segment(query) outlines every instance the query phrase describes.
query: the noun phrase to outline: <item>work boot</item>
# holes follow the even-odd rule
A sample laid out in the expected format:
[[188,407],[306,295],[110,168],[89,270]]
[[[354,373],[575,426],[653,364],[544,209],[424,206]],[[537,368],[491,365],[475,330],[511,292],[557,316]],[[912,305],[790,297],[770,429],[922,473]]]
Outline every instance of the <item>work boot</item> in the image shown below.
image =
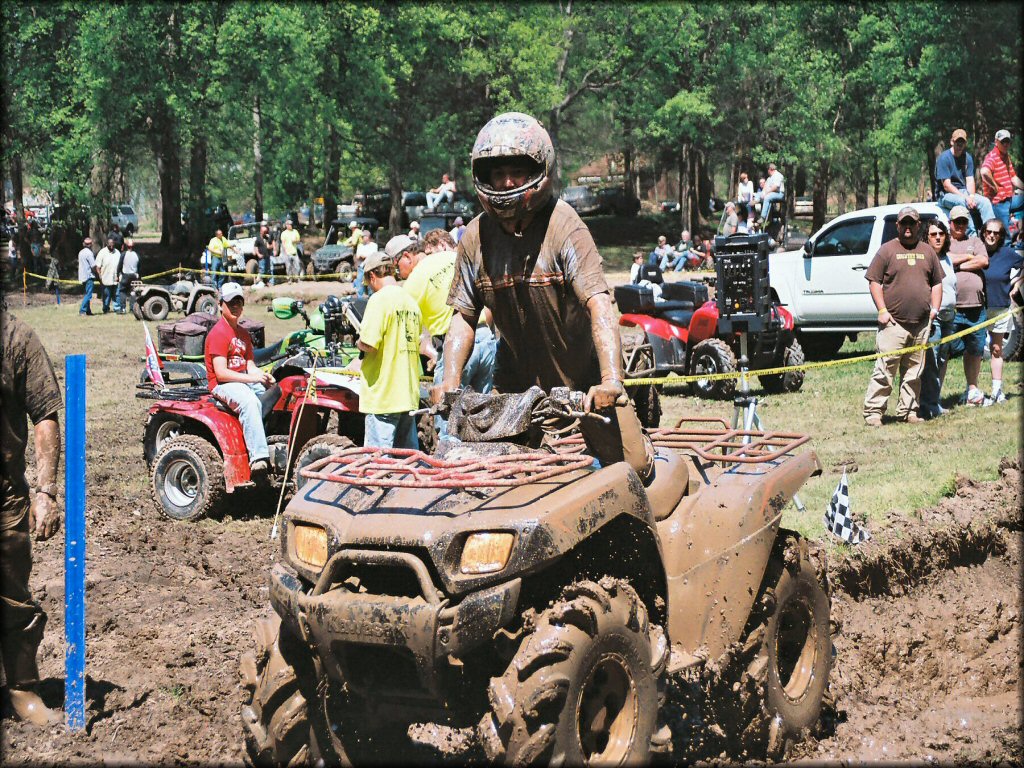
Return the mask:
[[18,718],[39,725],[46,725],[60,720],[60,716],[45,706],[35,690],[39,678],[36,657],[38,647],[42,639],[47,621],[47,615],[37,606],[35,614],[32,619],[24,628],[6,632],[3,636],[2,651],[4,670],[9,690],[9,697],[12,708]]
[[880,414],[869,414],[864,417],[864,421],[866,426],[871,427],[882,427],[882,420]]
[[9,697],[12,709],[18,719],[40,726],[46,726],[60,722],[62,718],[58,712],[47,707],[37,693],[29,689],[20,689],[10,688]]

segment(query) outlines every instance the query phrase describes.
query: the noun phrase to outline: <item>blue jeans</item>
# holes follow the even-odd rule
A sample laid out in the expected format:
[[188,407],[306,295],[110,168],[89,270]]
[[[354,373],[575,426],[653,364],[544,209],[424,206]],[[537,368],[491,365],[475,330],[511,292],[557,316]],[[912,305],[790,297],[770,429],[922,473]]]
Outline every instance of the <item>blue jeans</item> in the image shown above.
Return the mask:
[[107,313],[110,311],[111,305],[117,290],[117,285],[110,285],[102,284],[102,309],[103,313]]
[[[983,226],[985,222],[995,217],[992,204],[988,198],[976,193],[972,197],[965,194],[955,194],[944,192],[937,201],[939,205],[948,215],[952,208],[959,205],[967,206],[968,197],[972,198],[976,205],[975,210],[968,209],[971,214],[969,218],[968,235],[976,234],[978,227]],[[975,221],[975,216],[980,217],[980,221]]]
[[444,191],[437,193],[427,192],[426,194],[427,208],[434,209],[442,201],[448,201],[449,203],[453,202],[452,195],[449,191]]
[[364,447],[388,447],[419,449],[416,421],[416,417],[412,416],[407,413],[395,413],[391,414],[365,414]]
[[1015,218],[1020,219],[1024,208],[1024,193],[1018,192],[1011,198],[998,203],[992,203],[993,214],[1002,221],[1008,232],[1010,228],[1011,214]]
[[770,192],[762,196],[761,220],[767,222],[770,209],[773,202],[778,201],[784,201],[785,197],[784,193],[780,192]]
[[[211,259],[211,271],[215,273],[219,272],[223,270],[223,259],[219,256],[213,255]],[[218,290],[225,281],[224,276],[219,274],[212,274],[213,284]]]
[[[924,368],[921,375],[921,389],[918,415],[924,418],[932,418],[941,414],[940,395],[946,372],[950,344],[941,344],[933,347],[925,352]],[[948,313],[944,320],[941,314],[933,321],[931,334],[927,342],[933,343],[955,332],[953,314]]]
[[361,298],[369,295],[368,288],[364,282],[364,265],[365,261],[361,261],[357,267],[355,281],[356,297]]
[[269,453],[262,416],[262,409],[259,397],[266,391],[262,384],[235,382],[218,384],[212,391],[213,394],[228,404],[237,414],[242,429],[250,463],[259,459],[269,459]]
[[[982,358],[988,335],[988,328],[982,328],[949,343],[948,357],[962,350],[965,355],[971,355]],[[957,332],[984,322],[987,318],[986,310],[983,306],[974,308],[957,308],[953,322],[953,332]]]
[[[471,388],[476,392],[486,394],[493,390],[493,378],[497,341],[491,329],[486,325],[479,325],[476,330],[473,350],[463,369],[461,380],[462,386]],[[439,385],[443,380],[444,366],[443,345],[436,362],[433,374],[433,385]],[[447,438],[447,419],[441,416],[435,416],[435,426],[439,438]]]
[[80,306],[80,314],[92,314],[90,304],[93,294],[94,282],[94,278],[89,278],[83,282],[84,290],[84,296]]

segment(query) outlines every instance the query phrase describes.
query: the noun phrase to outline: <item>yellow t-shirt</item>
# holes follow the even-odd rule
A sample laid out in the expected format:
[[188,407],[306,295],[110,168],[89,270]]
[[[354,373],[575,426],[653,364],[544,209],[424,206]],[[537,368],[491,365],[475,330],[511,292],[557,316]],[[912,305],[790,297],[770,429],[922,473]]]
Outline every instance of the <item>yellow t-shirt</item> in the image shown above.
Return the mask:
[[372,295],[367,303],[361,326],[360,341],[375,348],[376,352],[366,354],[362,364],[362,382],[360,394],[360,412],[372,414],[389,414],[411,411],[419,407],[419,378],[422,372],[419,355],[419,340],[421,333],[421,313],[412,297],[397,285],[387,285]]
[[415,267],[404,284],[404,288],[414,298],[420,309],[424,324],[432,337],[447,334],[454,310],[447,302],[455,272],[456,252],[447,251],[435,253],[424,257]]
[[292,256],[297,254],[297,245],[301,239],[300,233],[296,229],[289,230],[285,229],[280,236],[283,250],[286,255]]
[[217,238],[215,235],[210,241],[207,247],[211,254],[215,256],[221,257],[230,244],[227,238]]

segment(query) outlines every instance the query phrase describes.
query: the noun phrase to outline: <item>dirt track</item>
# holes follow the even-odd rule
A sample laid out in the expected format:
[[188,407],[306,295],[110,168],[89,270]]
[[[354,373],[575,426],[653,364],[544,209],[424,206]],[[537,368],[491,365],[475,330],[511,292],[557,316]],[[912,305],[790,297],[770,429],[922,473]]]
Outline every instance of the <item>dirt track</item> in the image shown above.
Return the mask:
[[[5,718],[0,742],[4,763],[239,762],[242,754],[238,658],[249,647],[253,617],[266,610],[266,575],[277,548],[268,539],[272,516],[246,511],[273,508],[274,498],[238,495],[227,518],[188,525],[163,521],[150,508],[147,473],[141,459],[140,433],[144,404],[131,397],[140,350],[115,348],[90,358],[88,531],[88,705],[86,733],[72,737],[60,725],[44,731]],[[856,558],[832,563],[836,660],[832,679],[837,711],[817,739],[797,747],[792,756],[814,760],[934,759],[946,762],[1011,760],[1019,749],[1021,534],[1017,464],[1004,467],[1001,480],[977,485],[963,480],[957,494],[899,530],[896,544],[868,543]],[[63,698],[63,540],[59,539],[36,546],[33,587],[51,617],[40,656],[44,698],[57,707]],[[72,328],[49,339],[68,352],[78,351]],[[456,759],[468,756],[454,734],[443,750]],[[692,754],[695,759],[717,759],[718,751]]]

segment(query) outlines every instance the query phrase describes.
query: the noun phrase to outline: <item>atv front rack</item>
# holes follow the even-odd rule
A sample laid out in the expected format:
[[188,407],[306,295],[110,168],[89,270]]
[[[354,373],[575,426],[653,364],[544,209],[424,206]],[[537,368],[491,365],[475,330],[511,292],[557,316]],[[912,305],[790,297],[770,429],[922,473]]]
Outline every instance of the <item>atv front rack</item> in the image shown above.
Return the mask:
[[[300,471],[302,477],[351,485],[391,488],[433,488],[456,489],[521,486],[591,467],[594,463],[593,457],[583,454],[569,455],[545,452],[531,452],[450,460],[439,459],[415,449],[356,447],[342,450],[316,461]],[[328,471],[324,468],[333,464],[341,465]]]

